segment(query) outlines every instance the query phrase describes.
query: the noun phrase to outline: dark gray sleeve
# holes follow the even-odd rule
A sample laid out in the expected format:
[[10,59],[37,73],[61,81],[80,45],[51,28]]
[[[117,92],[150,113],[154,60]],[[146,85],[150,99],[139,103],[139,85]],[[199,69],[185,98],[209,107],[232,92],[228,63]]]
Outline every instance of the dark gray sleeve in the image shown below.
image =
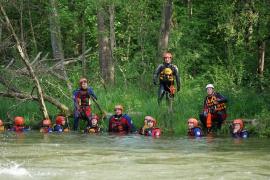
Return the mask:
[[178,67],[174,65],[173,64],[175,78],[176,80],[177,87],[180,88],[181,82],[180,75],[178,69]]
[[160,74],[162,68],[162,64],[160,64],[156,69],[153,74],[153,82],[154,84],[157,83],[159,74]]

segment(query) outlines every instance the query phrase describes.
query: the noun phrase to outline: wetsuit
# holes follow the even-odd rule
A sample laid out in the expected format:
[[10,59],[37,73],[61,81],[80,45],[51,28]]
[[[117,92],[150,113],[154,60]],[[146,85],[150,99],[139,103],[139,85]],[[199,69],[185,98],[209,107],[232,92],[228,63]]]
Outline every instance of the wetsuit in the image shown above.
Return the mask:
[[202,137],[203,135],[202,129],[199,127],[194,127],[196,128],[189,129],[188,132],[188,136],[197,137]]
[[90,125],[91,125],[91,106],[90,108],[91,102],[90,103],[91,98],[94,98],[96,101],[97,99],[97,98],[94,92],[91,87],[89,87],[85,90],[80,88],[75,91],[74,90],[73,97],[75,109],[74,116],[74,124],[73,129],[76,130],[78,129],[79,121],[80,118],[83,119],[87,120],[87,124]]
[[[155,71],[153,77],[153,82],[156,86],[158,77],[159,77],[159,81],[158,98],[158,103],[160,103],[166,91],[170,93],[173,98],[174,94],[174,93],[171,92],[170,87],[173,86],[174,86],[174,80],[176,80],[177,90],[178,92],[180,89],[180,78],[177,66],[170,63],[162,63],[164,64],[160,64]],[[167,68],[171,70],[171,73],[167,74],[166,72]]]
[[109,122],[109,130],[107,131],[111,132],[124,133],[128,133],[136,131],[136,130],[131,119],[128,115],[124,114],[125,115],[114,115],[110,117]]
[[245,138],[249,137],[249,134],[247,130],[242,130],[242,131],[234,133],[232,133],[232,136],[235,138]]
[[[226,108],[225,103],[227,102],[227,98],[220,94],[221,93],[215,93],[215,92],[210,96],[206,96],[205,100],[204,101],[204,109],[203,113],[200,114],[200,120],[204,127],[207,128],[206,119],[207,121],[207,114],[210,113],[211,113],[211,118],[212,122],[216,122],[217,124],[217,129],[221,129],[221,126],[227,116],[226,112]],[[216,104],[214,104],[215,101],[219,102]],[[210,129],[213,127],[214,126],[212,126]],[[213,123],[211,124],[213,125]]]

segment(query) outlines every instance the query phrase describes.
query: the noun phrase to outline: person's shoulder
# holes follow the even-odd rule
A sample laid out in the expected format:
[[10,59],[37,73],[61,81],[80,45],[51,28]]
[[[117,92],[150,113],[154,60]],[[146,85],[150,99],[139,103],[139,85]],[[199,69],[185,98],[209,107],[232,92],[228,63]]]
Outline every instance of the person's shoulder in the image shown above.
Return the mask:
[[73,95],[77,94],[80,90],[80,88],[77,88],[79,89],[75,89],[73,92]]
[[131,119],[131,118],[128,114],[124,114],[121,116],[127,119]]

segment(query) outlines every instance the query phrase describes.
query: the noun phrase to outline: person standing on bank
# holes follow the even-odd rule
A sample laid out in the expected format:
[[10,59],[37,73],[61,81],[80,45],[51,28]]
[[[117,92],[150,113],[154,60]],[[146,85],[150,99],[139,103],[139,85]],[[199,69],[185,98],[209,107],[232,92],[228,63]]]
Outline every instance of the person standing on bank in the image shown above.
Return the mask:
[[[178,70],[178,68],[176,65],[172,64],[172,54],[169,52],[167,52],[163,54],[163,60],[164,60],[163,64],[160,64],[155,71],[153,77],[153,81],[154,85],[157,85],[158,78],[159,80],[158,99],[158,104],[160,104],[165,92],[168,92],[171,98],[173,98],[176,91],[176,90],[179,91],[180,89],[180,78]],[[177,88],[175,88],[175,80]]]

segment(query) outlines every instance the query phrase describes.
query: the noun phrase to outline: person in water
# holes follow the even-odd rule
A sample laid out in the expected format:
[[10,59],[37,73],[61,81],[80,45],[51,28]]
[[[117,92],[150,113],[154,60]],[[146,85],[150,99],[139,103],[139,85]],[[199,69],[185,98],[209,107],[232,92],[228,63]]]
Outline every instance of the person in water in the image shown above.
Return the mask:
[[20,116],[16,116],[14,119],[14,123],[13,127],[9,130],[16,132],[24,132],[30,130],[30,128],[25,127],[25,122],[24,118]]
[[101,130],[98,123],[99,119],[100,118],[96,115],[92,115],[91,119],[91,123],[87,127],[85,130],[85,133],[97,133],[101,131]]
[[236,138],[247,138],[249,135],[248,131],[244,129],[244,123],[242,119],[235,119],[233,122],[231,132],[233,137]]
[[0,118],[0,132],[4,132],[5,130],[4,124],[2,120]]
[[124,109],[122,105],[116,105],[114,109],[115,112],[116,113],[109,118],[109,127],[108,131],[110,132],[119,133],[130,133],[135,131],[135,128],[133,124],[132,120],[127,114],[123,114]]
[[74,123],[73,128],[75,132],[78,128],[79,123],[79,119],[84,119],[85,121],[86,119],[88,126],[91,121],[91,112],[92,114],[91,105],[91,98],[95,100],[97,100],[97,98],[92,88],[90,87],[88,87],[88,82],[86,78],[82,78],[79,80],[80,88],[74,91],[73,93],[73,97],[75,109],[74,114]]
[[202,129],[199,127],[198,120],[194,118],[189,118],[187,122],[188,128],[188,136],[193,137],[202,137],[203,135]]
[[68,126],[67,126],[65,117],[63,116],[57,116],[55,122],[56,120],[56,123],[53,127],[53,131],[58,132],[68,132],[69,130]]
[[203,127],[207,129],[207,133],[211,133],[214,127],[219,130],[221,129],[221,127],[227,116],[225,103],[227,102],[227,98],[222,95],[221,94],[214,91],[214,87],[213,84],[209,84],[206,86],[207,96],[205,97],[203,111],[200,115],[200,120],[203,126]]
[[144,125],[141,129],[139,133],[142,135],[149,136],[157,137],[161,135],[161,131],[160,128],[156,127],[157,123],[156,119],[155,119],[151,116],[145,116],[144,121]]
[[49,133],[53,132],[52,124],[50,119],[46,119],[42,121],[42,127],[40,128],[40,132],[43,133]]

